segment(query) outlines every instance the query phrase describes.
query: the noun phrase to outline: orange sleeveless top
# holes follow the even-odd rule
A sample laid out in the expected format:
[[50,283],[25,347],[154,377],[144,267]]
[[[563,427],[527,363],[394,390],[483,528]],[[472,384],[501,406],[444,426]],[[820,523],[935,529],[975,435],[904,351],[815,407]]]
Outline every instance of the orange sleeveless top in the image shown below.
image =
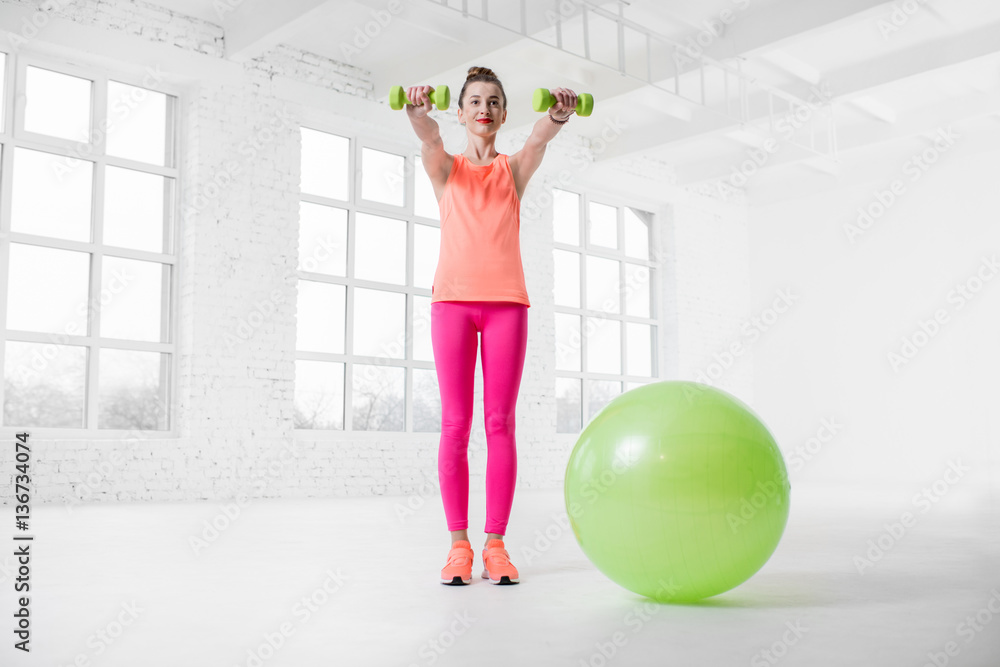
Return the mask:
[[440,251],[432,288],[431,302],[451,300],[464,301],[510,301],[530,306],[524,278],[519,242],[519,201],[507,155],[499,154],[490,165],[474,165],[462,154],[456,154],[440,202]]

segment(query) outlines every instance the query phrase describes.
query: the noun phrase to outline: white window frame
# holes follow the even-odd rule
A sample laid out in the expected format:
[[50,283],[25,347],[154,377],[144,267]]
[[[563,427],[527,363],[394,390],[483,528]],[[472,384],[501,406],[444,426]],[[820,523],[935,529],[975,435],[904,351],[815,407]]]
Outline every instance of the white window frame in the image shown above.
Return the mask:
[[[629,382],[637,386],[663,380],[659,352],[663,323],[660,287],[663,269],[662,263],[657,261],[659,254],[659,239],[657,233],[658,214],[620,196],[593,190],[584,191],[556,184],[553,188],[577,195],[580,203],[579,220],[579,246],[553,240],[553,249],[580,254],[580,308],[554,304],[554,313],[578,316],[581,324],[580,371],[555,370],[555,379],[568,378],[581,380],[581,431],[589,421],[588,413],[589,397],[588,380],[622,382],[622,393],[629,390]],[[600,317],[620,323],[621,338],[620,361],[622,374],[597,373],[587,370],[588,339],[585,334],[587,317]],[[587,309],[587,255],[614,260],[619,263],[619,291],[620,313],[608,313]],[[651,344],[651,377],[644,377],[627,374],[627,336],[624,324],[628,322],[646,324],[654,328]],[[627,263],[647,266],[650,271],[650,318],[626,315],[625,284]],[[615,207],[617,214],[617,227],[618,249],[590,245],[588,224],[589,206],[591,202]],[[651,215],[648,243],[649,260],[628,256],[625,252],[625,230],[624,207],[641,210]],[[556,431],[562,434],[579,433]]]
[[[431,289],[413,286],[415,224],[440,227],[440,221],[415,215],[415,161],[420,159],[419,147],[414,151],[413,142],[403,143],[373,136],[348,124],[306,114],[300,127],[341,137],[349,140],[348,201],[319,196],[300,192],[300,201],[346,209],[348,215],[346,277],[297,270],[296,278],[345,286],[345,354],[295,350],[295,360],[344,363],[344,402],[343,429],[293,429],[297,437],[310,440],[339,440],[345,436],[384,439],[389,434],[432,435],[432,432],[413,431],[413,369],[436,371],[434,361],[413,360],[414,296],[432,297]],[[404,431],[353,430],[353,402],[352,379],[355,365],[380,364],[379,357],[353,355],[353,334],[354,290],[358,287],[405,294],[404,358],[388,358],[386,365],[404,368]],[[405,286],[361,280],[354,277],[355,257],[353,244],[357,212],[403,220],[406,224],[406,271]],[[404,159],[404,206],[397,206],[361,199],[362,151],[363,147],[400,156]]]
[[[182,187],[182,130],[177,118],[185,98],[183,89],[163,81],[150,85],[143,76],[119,71],[109,72],[102,66],[72,64],[32,55],[16,54],[5,50],[6,64],[3,113],[5,121],[0,140],[2,155],[0,186],[0,265],[9,266],[9,251],[11,242],[89,253],[91,259],[89,300],[101,284],[103,258],[107,254],[129,259],[149,261],[170,266],[170,282],[162,287],[165,291],[162,320],[165,343],[103,338],[87,332],[85,336],[30,332],[19,332],[12,337],[6,326],[7,275],[0,275],[0,358],[2,362],[7,341],[67,344],[87,347],[87,377],[85,389],[85,426],[80,428],[16,426],[0,426],[4,438],[25,430],[37,438],[60,439],[116,440],[129,437],[148,438],[177,438],[178,393],[176,389],[179,366],[177,347],[180,243],[183,237],[182,218],[179,214]],[[173,108],[168,110],[167,144],[172,147],[172,166],[160,166],[106,155],[103,131],[86,143],[24,131],[26,68],[31,66],[92,80],[91,130],[101,130],[101,120],[107,120],[107,92],[109,79],[175,97]],[[91,219],[96,223],[92,242],[82,242],[11,231],[11,202],[14,152],[18,147],[85,159],[94,163]],[[170,252],[164,253],[118,248],[108,251],[103,243],[105,169],[108,165],[151,173],[174,179],[174,188],[165,223],[172,232]],[[167,406],[167,429],[97,429],[100,350],[106,347],[167,354],[169,360],[161,369],[164,395],[160,395],[161,404]],[[91,331],[99,331],[99,311],[94,311],[90,320]],[[0,406],[4,400],[4,388],[0,382]]]

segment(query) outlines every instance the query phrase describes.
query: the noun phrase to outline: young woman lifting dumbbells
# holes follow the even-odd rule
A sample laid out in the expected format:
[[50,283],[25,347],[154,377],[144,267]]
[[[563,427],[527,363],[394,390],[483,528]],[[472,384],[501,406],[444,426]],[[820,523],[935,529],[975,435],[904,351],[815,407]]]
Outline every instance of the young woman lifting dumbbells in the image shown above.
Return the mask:
[[519,244],[519,203],[529,181],[541,163],[547,146],[578,107],[578,96],[567,88],[535,91],[535,110],[552,107],[534,126],[522,149],[510,155],[496,152],[496,135],[507,116],[506,97],[501,83],[490,68],[472,67],[462,88],[457,113],[459,122],[466,126],[467,146],[460,154],[446,153],[437,123],[428,116],[432,100],[441,108],[448,107],[448,89],[417,86],[394,90],[394,108],[403,106],[421,143],[421,157],[440,207],[441,244],[431,297],[431,335],[442,409],[438,464],[439,484],[452,545],[440,578],[443,584],[470,584],[474,553],[467,534],[469,472],[467,452],[472,422],[478,332],[481,336],[485,431],[487,444],[485,544],[482,577],[495,584],[518,584],[518,571],[511,563],[503,541],[513,500],[516,477],[515,410],[526,351],[528,294],[526,290]]

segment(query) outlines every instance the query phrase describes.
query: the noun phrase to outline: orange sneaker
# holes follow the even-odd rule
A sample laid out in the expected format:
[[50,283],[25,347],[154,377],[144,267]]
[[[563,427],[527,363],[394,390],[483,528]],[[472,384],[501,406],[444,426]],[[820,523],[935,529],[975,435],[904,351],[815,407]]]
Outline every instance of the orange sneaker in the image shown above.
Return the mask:
[[472,565],[474,553],[470,543],[466,540],[459,540],[453,543],[448,555],[447,565],[441,571],[441,583],[448,585],[466,585],[471,583],[472,575]]
[[481,578],[489,579],[491,584],[515,584],[519,582],[517,569],[510,563],[509,556],[501,539],[490,539],[483,551],[484,570]]

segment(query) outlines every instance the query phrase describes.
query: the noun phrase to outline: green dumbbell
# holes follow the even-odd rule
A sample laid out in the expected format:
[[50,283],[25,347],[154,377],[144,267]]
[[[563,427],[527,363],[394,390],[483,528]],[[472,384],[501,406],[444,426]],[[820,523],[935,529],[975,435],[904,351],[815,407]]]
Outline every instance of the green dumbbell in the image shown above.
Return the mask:
[[[432,106],[436,105],[439,110],[443,110],[448,108],[450,104],[450,91],[448,86],[443,85],[431,90],[428,96]],[[393,86],[390,91],[389,100],[391,109],[396,110],[402,109],[405,104],[415,104],[407,99],[405,92],[402,86]],[[416,102],[418,106],[422,104],[421,102]]]
[[[533,108],[536,112],[544,111],[552,107],[559,102],[546,88],[537,88],[534,93],[532,102]],[[594,103],[593,96],[588,93],[582,93],[577,96],[577,105],[575,111],[580,116],[587,116],[591,115]]]

